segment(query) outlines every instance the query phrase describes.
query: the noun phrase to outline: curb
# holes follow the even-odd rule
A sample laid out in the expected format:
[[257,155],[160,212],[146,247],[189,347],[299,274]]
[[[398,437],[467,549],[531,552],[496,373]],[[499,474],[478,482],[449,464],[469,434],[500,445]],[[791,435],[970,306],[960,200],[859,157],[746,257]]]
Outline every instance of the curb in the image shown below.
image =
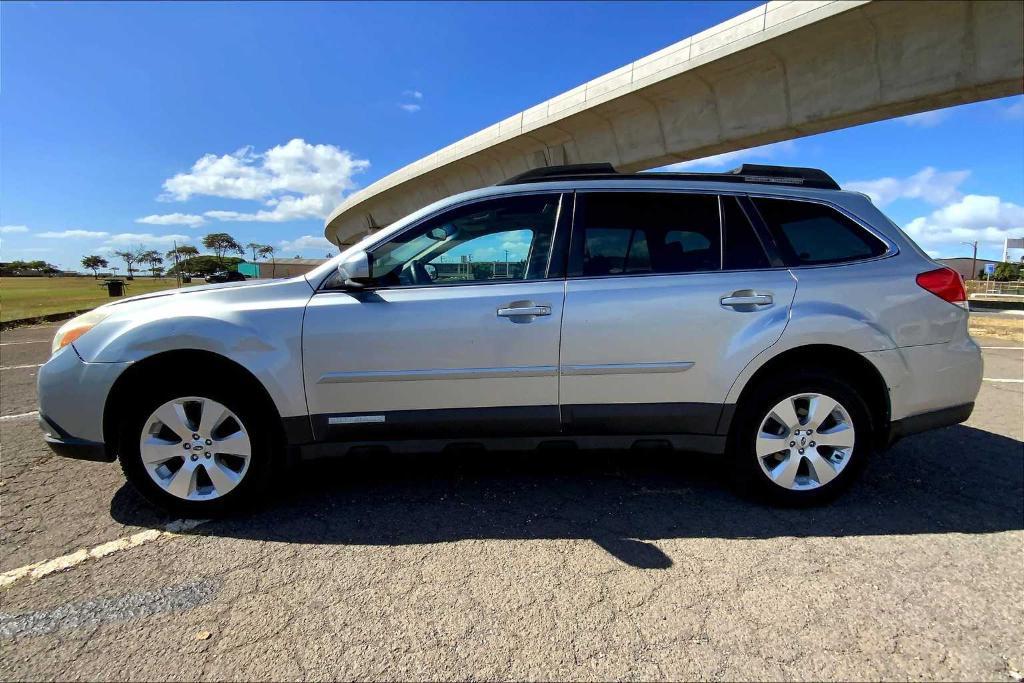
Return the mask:
[[94,309],[92,308],[83,309],[67,312],[55,313],[0,322],[0,331],[25,326],[66,320],[87,312]]

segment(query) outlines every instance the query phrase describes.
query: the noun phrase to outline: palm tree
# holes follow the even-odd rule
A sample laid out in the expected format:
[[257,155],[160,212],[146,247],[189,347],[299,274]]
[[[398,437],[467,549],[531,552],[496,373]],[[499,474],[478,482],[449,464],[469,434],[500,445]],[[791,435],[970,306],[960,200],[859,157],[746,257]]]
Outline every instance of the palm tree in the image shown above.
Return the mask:
[[245,246],[252,251],[252,261],[255,262],[258,256],[263,254],[263,249],[266,245],[260,243],[250,242]]
[[139,258],[139,262],[148,264],[150,268],[153,278],[157,277],[157,269],[162,270],[161,264],[163,263],[163,259],[156,250],[148,250],[141,253]]
[[[178,267],[177,272],[190,273],[189,262],[191,258],[199,255],[199,251],[196,247],[189,245],[182,245],[174,249],[168,251],[165,255],[168,260],[173,260]],[[179,259],[181,260],[180,266]]]
[[264,258],[269,256],[272,260],[272,278],[276,276],[276,259],[274,258],[275,248],[271,245],[262,245],[258,250],[258,255]]

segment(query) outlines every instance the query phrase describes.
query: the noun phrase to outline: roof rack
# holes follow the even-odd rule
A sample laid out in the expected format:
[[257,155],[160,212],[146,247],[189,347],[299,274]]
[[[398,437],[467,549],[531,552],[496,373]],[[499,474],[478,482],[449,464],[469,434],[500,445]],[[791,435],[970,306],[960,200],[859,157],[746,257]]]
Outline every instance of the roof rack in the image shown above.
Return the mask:
[[746,164],[726,173],[696,173],[650,172],[631,174],[618,173],[610,163],[595,163],[544,167],[534,169],[512,177],[497,185],[507,185],[562,180],[606,179],[627,180],[649,180],[653,177],[663,179],[718,182],[780,184],[818,189],[841,190],[840,185],[823,170],[812,168]]
[[528,182],[539,182],[555,177],[579,177],[593,175],[618,175],[611,163],[604,162],[602,163],[574,164],[570,165],[559,165],[535,168],[520,174],[511,177],[497,184],[498,186],[518,184]]

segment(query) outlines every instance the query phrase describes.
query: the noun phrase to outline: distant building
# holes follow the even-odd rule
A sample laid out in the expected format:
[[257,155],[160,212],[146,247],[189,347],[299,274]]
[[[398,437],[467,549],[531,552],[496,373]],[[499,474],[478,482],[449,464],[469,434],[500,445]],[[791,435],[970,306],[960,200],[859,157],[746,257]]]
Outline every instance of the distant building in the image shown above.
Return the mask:
[[279,258],[275,260],[259,261],[254,263],[248,262],[239,263],[237,267],[238,271],[247,277],[264,279],[299,276],[324,263],[327,259],[299,259],[289,258],[283,259]]
[[956,257],[952,258],[946,258],[934,259],[939,263],[955,270],[966,280],[979,279],[978,272],[984,269],[986,264],[992,263],[998,265],[1000,261],[978,258],[976,261],[975,273],[972,273],[972,257]]

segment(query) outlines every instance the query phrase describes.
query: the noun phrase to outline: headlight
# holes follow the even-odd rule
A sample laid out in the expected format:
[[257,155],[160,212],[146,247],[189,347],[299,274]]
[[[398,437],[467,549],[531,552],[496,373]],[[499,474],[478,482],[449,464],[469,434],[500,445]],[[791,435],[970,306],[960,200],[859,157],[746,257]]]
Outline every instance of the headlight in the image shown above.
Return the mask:
[[72,319],[59,328],[53,340],[51,348],[51,356],[65,346],[71,343],[93,328],[113,312],[101,307]]

